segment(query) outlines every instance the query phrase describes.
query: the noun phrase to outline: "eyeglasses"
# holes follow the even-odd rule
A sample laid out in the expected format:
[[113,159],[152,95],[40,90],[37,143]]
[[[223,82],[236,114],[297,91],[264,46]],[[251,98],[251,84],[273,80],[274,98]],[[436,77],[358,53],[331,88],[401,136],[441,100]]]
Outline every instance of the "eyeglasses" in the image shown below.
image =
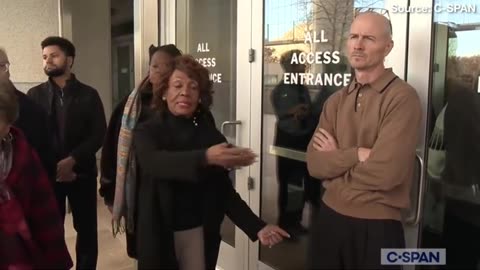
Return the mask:
[[5,72],[5,73],[9,71],[10,63],[6,62],[7,63],[0,63],[0,72]]
[[388,19],[389,25],[390,33],[394,33],[392,31],[392,26],[390,17],[388,9],[382,8],[363,7],[359,7],[354,9],[354,18],[355,18],[361,14],[364,13],[376,13],[382,15]]

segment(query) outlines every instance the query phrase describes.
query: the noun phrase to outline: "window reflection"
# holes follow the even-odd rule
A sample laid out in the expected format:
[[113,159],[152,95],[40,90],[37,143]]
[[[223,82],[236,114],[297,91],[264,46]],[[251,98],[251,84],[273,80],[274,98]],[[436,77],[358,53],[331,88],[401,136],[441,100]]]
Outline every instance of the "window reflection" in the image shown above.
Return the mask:
[[[210,71],[210,79],[213,83],[213,93],[214,105],[211,110],[219,130],[223,122],[237,120],[236,113],[236,58],[237,0],[183,0],[176,2],[176,44],[185,53],[191,54],[195,59]],[[221,230],[222,240],[234,247],[235,243],[235,226],[229,218],[225,217]],[[226,128],[224,135],[231,144],[236,142],[235,128]],[[235,173],[233,170],[230,175],[234,186],[236,186]]]
[[[435,23],[433,69],[430,114],[430,138],[428,144],[427,175],[428,183],[421,243],[423,247],[447,248],[447,269],[477,269],[480,265],[480,199],[480,168],[479,164],[480,148],[480,95],[479,91],[480,61],[480,47],[476,41],[480,38],[480,14],[464,13],[435,13],[434,18]],[[473,1],[463,0],[460,4],[473,4]],[[437,5],[446,1],[435,1]]]
[[303,269],[305,265],[306,247],[310,210],[316,208],[322,193],[320,181],[309,176],[306,166],[304,153],[317,125],[324,102],[333,93],[349,83],[351,76],[351,72],[344,51],[344,45],[356,10],[360,12],[368,10],[389,15],[384,10],[384,1],[288,0],[265,0],[265,17],[263,93],[262,154],[262,174],[261,217],[268,222],[279,224],[291,234],[292,238],[270,249],[260,246],[260,260],[275,269]]

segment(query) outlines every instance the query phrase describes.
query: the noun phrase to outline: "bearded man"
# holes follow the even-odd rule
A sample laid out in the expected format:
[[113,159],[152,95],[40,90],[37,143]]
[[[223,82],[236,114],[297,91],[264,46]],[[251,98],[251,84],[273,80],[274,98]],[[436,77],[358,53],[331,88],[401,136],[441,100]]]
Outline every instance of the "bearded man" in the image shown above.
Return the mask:
[[75,46],[68,40],[61,37],[49,37],[41,42],[44,72],[49,77],[47,81],[29,90],[28,95],[48,112],[49,126],[51,131],[57,165],[55,191],[60,210],[64,218],[65,214],[66,197],[68,197],[73,216],[74,227],[77,233],[76,252],[76,269],[96,269],[98,253],[96,180],[97,176],[96,153],[102,145],[106,129],[106,122],[103,105],[97,91],[93,88],[80,82],[72,72],[75,56]]

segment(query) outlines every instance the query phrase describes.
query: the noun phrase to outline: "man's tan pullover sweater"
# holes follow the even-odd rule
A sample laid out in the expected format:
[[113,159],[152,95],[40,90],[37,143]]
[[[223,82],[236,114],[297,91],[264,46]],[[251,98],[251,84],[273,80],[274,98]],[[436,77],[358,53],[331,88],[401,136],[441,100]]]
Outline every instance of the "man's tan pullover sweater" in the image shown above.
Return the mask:
[[[422,112],[418,95],[413,88],[394,74],[391,69],[386,69],[382,75],[371,84],[361,85],[354,80],[350,85],[332,95],[325,103],[318,127],[326,130],[337,140],[338,150],[326,152],[321,152],[314,149],[311,140],[307,152],[307,163],[309,172],[312,176],[323,180],[325,191],[323,198],[324,203],[339,213],[351,217],[367,219],[401,219],[401,209],[409,208],[410,200],[410,189],[412,184],[416,150]],[[371,149],[369,157],[365,162],[359,162],[357,150],[360,146]]]

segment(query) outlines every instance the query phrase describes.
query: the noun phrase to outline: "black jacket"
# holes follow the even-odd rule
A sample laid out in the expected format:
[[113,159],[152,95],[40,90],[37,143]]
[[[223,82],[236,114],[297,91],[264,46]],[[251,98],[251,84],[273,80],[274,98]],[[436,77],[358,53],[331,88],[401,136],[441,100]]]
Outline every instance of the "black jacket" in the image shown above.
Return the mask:
[[[125,96],[114,109],[111,116],[103,143],[100,164],[100,168],[101,180],[99,193],[104,199],[106,205],[113,205],[114,199],[116,178],[117,156],[117,151],[118,141],[124,109],[129,96]],[[150,105],[153,96],[151,91],[141,92],[141,97],[142,109],[138,121],[140,123],[144,121],[144,119],[148,119],[151,112]]]
[[51,147],[49,129],[46,128],[48,121],[46,112],[26,95],[22,92],[17,90],[15,92],[18,100],[19,108],[19,114],[17,120],[13,124],[23,132],[28,142],[35,150],[38,154],[44,168],[46,169],[49,179],[52,183],[55,181],[56,165],[53,152]]
[[[103,197],[106,205],[112,206],[114,202],[115,189],[116,183],[117,153],[118,140],[123,114],[128,97],[127,95],[123,100],[121,100],[112,112],[102,149],[100,164],[100,172],[101,176],[99,193],[101,197]],[[142,110],[139,117],[138,124],[139,124],[149,119],[153,112],[149,107],[153,97],[151,90],[146,90],[141,93]],[[135,258],[137,257],[136,246],[136,234],[132,233],[126,232],[127,253],[130,257]],[[213,116],[209,110],[207,113],[208,120],[213,124],[215,123]]]
[[194,121],[169,114],[158,114],[138,126],[134,133],[134,147],[141,177],[139,185],[138,211],[137,232],[138,269],[177,269],[177,264],[174,250],[173,229],[175,200],[173,189],[176,183],[196,183],[203,198],[199,203],[202,214],[204,233],[206,265],[207,269],[214,269],[217,261],[221,239],[220,232],[221,223],[226,215],[253,240],[257,240],[257,234],[266,224],[254,214],[235,190],[228,175],[228,171],[219,166],[206,166],[206,148],[226,141],[225,137],[220,133],[212,122],[208,113],[200,113]]
[[[96,178],[97,174],[96,157],[96,153],[101,147],[105,133],[106,125],[104,110],[100,97],[95,89],[78,81],[72,73],[72,78],[67,81],[64,91],[66,99],[65,132],[64,150],[77,161],[73,171],[81,178]],[[32,88],[28,91],[28,95],[47,112],[50,130],[55,126],[53,111],[53,94],[54,84],[50,79],[48,81]]]
[[[100,164],[100,169],[101,179],[99,192],[101,197],[103,197],[106,205],[113,205],[114,201],[117,161],[117,153],[118,141],[123,114],[128,97],[127,95],[123,100],[120,101],[113,111],[110,118],[105,138],[103,143]],[[148,119],[152,113],[150,106],[153,96],[150,89],[150,91],[141,92],[142,109],[139,117],[138,124],[139,124]],[[211,112],[207,112],[208,121],[209,119],[214,125],[215,121]]]

